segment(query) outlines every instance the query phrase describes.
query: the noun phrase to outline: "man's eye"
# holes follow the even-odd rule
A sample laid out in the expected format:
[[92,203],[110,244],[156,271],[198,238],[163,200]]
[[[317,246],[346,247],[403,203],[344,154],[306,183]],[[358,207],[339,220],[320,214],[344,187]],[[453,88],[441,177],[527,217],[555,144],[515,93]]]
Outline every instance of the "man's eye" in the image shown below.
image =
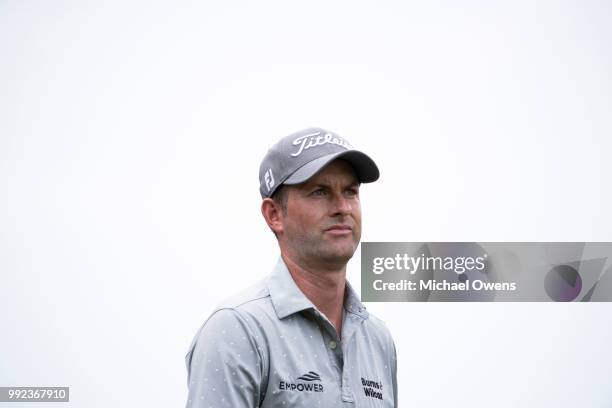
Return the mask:
[[358,195],[358,191],[355,189],[349,189],[345,191],[348,196],[356,196]]
[[325,194],[325,190],[321,189],[318,189],[314,191],[313,190],[312,195],[317,196],[323,196]]

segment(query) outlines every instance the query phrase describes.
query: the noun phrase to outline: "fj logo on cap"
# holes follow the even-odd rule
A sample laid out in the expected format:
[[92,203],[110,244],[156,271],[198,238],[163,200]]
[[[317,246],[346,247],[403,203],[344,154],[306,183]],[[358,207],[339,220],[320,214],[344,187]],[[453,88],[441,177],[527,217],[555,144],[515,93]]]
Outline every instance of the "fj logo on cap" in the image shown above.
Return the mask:
[[268,190],[269,192],[271,189],[274,185],[274,178],[272,173],[272,169],[270,169],[265,173],[264,177],[265,183]]
[[295,146],[298,146],[298,150],[290,155],[296,157],[300,155],[303,151],[315,147],[330,143],[338,145],[343,147],[346,149],[352,149],[352,146],[345,140],[341,138],[330,133],[320,134],[323,133],[319,131],[295,138],[292,144]]

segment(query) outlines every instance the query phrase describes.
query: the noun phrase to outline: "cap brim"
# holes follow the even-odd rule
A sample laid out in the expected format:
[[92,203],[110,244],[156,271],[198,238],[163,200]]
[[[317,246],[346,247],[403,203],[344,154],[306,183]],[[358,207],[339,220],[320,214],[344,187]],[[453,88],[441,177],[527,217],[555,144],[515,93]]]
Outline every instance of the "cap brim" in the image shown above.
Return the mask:
[[321,157],[303,165],[284,181],[283,184],[293,185],[302,183],[308,180],[320,171],[324,167],[332,161],[340,158],[350,163],[354,169],[357,177],[361,183],[368,183],[376,181],[379,177],[379,171],[377,166],[371,158],[362,152],[355,150],[342,151],[344,152],[335,153]]

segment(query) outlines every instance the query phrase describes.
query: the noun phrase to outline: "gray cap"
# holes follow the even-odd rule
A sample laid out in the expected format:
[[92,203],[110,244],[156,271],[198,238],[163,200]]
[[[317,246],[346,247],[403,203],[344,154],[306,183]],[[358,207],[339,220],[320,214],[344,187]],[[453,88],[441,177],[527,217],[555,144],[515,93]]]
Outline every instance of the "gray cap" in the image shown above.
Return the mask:
[[270,197],[281,184],[293,185],[302,183],[308,180],[334,159],[342,158],[352,165],[358,178],[361,183],[375,182],[379,177],[379,171],[373,160],[365,154],[354,149],[347,140],[332,132],[319,128],[309,128],[284,137],[271,147],[262,161],[259,171],[260,191],[262,198]]

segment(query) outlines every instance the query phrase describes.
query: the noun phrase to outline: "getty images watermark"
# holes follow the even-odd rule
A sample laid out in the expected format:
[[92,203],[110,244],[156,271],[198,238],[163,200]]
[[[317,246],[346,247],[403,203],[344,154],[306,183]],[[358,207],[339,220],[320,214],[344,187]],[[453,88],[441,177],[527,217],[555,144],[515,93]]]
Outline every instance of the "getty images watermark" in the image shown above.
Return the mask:
[[506,243],[492,242],[486,243],[462,242],[407,243],[363,242],[361,251],[362,281],[362,300],[386,302],[393,301],[612,301],[612,243],[604,242],[518,242]]

